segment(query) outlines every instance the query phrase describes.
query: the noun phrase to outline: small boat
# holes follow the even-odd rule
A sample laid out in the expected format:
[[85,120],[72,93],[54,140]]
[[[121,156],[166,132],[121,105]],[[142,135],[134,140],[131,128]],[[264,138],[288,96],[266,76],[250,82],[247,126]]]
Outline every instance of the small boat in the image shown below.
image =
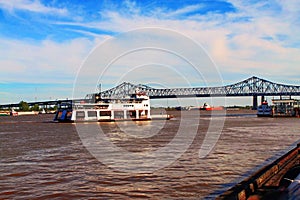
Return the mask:
[[212,111],[217,110],[224,110],[224,107],[222,106],[215,107],[211,106],[206,103],[204,103],[204,105],[200,107],[200,110]]
[[271,117],[273,116],[272,107],[268,105],[268,102],[267,101],[263,101],[261,105],[258,106],[257,111],[257,116],[260,117]]
[[0,116],[9,116],[10,114],[10,112],[8,111],[0,111]]
[[187,110],[198,110],[202,108],[200,108],[195,106],[191,106],[187,108],[189,109]]
[[39,111],[39,114],[46,114],[46,113],[45,109],[42,109],[42,111]]
[[10,115],[13,116],[18,116],[18,112],[16,111],[12,108],[10,112]]
[[156,115],[152,117],[150,114],[150,99],[144,92],[138,92],[134,94],[127,98],[119,99],[103,99],[99,96],[95,96],[95,102],[91,103],[84,101],[79,102],[65,103],[58,105],[58,109],[54,119],[54,121],[61,122],[83,122],[94,121],[98,122],[111,121],[142,121],[155,119],[169,119],[173,116],[166,114]]
[[21,111],[17,112],[18,117],[19,116],[24,115],[37,115],[40,113],[37,111]]
[[15,116],[28,115],[37,115],[40,113],[37,111],[16,111],[13,109],[11,109],[10,114],[11,116]]

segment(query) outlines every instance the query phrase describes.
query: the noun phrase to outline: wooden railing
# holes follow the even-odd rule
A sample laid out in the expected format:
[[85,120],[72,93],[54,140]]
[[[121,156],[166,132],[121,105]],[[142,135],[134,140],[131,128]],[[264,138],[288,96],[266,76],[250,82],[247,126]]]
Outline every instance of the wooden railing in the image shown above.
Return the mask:
[[272,163],[264,167],[252,175],[248,178],[239,183],[215,199],[220,200],[247,200],[248,197],[256,193],[256,192],[264,187],[278,187],[280,181],[283,175],[290,169],[295,165],[299,164],[299,159],[300,143],[295,148],[291,150],[287,153],[276,160]]

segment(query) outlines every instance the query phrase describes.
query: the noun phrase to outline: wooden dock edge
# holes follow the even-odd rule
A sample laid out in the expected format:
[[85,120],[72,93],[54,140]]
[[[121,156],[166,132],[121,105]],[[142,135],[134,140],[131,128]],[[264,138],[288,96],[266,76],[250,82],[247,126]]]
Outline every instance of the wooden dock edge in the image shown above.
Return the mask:
[[248,197],[256,193],[256,192],[264,187],[278,187],[280,181],[282,177],[288,170],[295,166],[299,164],[299,160],[300,142],[296,147],[285,154],[270,164],[262,168],[249,177],[244,180],[225,192],[215,199],[220,200],[247,200]]

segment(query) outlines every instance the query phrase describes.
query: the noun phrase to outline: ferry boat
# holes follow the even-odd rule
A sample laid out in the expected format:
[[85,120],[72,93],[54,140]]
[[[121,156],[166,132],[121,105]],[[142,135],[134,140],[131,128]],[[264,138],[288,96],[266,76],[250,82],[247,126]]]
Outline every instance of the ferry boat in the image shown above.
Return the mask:
[[71,102],[58,105],[58,110],[55,116],[54,121],[63,122],[75,122],[96,121],[100,122],[109,121],[130,121],[128,120],[138,121],[158,119],[169,119],[173,116],[165,114],[157,115],[150,116],[150,99],[146,94],[142,92],[137,93],[132,95],[128,98],[118,99],[101,99],[100,96],[95,96],[95,103],[88,103],[83,101],[76,103]]
[[262,104],[258,106],[257,111],[257,116],[260,117],[271,117],[273,116],[272,107],[268,105],[268,102],[267,101],[263,101],[263,103]]

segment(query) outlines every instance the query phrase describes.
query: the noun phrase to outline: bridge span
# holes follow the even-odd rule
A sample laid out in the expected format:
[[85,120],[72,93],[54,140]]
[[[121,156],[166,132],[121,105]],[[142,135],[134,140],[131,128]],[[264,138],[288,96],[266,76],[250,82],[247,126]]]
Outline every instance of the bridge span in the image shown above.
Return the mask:
[[[144,92],[152,99],[175,98],[200,97],[230,97],[253,96],[253,108],[256,109],[258,104],[258,97],[261,97],[261,101],[263,101],[265,96],[300,96],[300,86],[282,84],[273,82],[254,76],[240,82],[229,85],[213,87],[205,87],[183,88],[155,88],[140,84],[136,85],[131,83],[125,82],[113,88],[97,93],[88,94],[85,99],[72,99],[75,101],[80,101],[84,100],[93,102],[96,96],[103,98],[114,98],[116,99],[125,98],[133,94],[137,91]],[[31,106],[36,105],[43,106],[47,106],[56,105],[63,102],[68,102],[73,100],[62,100],[33,102],[27,103]],[[12,104],[6,104],[0,105],[0,108],[5,108],[18,107],[19,103],[14,103]]]
[[280,84],[276,83],[263,79],[253,76],[243,81],[229,85],[224,86],[212,87],[205,87],[183,88],[175,88],[159,89],[140,84],[136,85],[126,82],[123,83],[115,87],[100,93],[101,98],[123,98],[131,94],[135,93],[136,90],[146,93],[151,99],[172,98],[200,97],[228,97],[253,96],[253,109],[257,108],[257,100],[258,96],[262,96],[261,100],[263,101],[265,96],[300,96],[300,86]]

